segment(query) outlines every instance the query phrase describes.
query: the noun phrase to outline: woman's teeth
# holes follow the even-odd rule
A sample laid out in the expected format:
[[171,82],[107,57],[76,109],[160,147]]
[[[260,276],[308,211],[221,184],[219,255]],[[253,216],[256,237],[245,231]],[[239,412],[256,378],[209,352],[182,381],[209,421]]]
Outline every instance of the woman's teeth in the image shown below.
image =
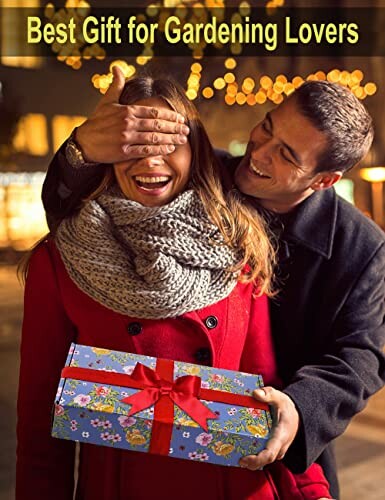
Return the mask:
[[164,182],[169,180],[169,177],[167,176],[151,177],[139,176],[135,176],[135,180],[138,181],[145,183],[151,183]]
[[134,176],[134,180],[137,184],[139,186],[146,189],[154,189],[159,188],[164,186],[171,180],[171,176],[159,176],[155,177],[139,176]]

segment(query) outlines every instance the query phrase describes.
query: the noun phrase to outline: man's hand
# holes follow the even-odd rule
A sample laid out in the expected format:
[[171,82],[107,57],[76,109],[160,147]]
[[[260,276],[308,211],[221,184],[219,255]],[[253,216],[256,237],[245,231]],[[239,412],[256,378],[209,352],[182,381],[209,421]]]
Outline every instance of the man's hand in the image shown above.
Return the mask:
[[125,77],[116,65],[113,69],[114,79],[107,92],[101,99],[92,115],[76,130],[76,140],[82,151],[84,158],[87,162],[106,163],[113,163],[125,161],[129,159],[148,156],[169,154],[175,150],[175,145],[186,143],[189,129],[184,123],[183,116],[171,110],[132,105],[119,105],[119,98],[125,84]]
[[259,401],[271,405],[275,418],[275,425],[273,429],[272,435],[267,444],[266,448],[257,455],[252,455],[244,457],[239,462],[241,466],[250,470],[256,470],[277,460],[281,460],[284,456],[295,437],[298,431],[299,425],[299,415],[293,402],[286,394],[271,387],[264,387],[253,392],[253,396]]

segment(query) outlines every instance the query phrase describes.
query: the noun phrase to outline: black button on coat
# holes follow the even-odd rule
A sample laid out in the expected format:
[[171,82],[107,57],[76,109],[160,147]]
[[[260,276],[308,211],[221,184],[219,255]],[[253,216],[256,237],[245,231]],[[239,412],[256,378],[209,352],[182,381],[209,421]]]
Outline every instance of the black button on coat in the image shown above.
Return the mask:
[[141,333],[142,331],[142,327],[141,323],[137,322],[130,322],[128,325],[127,329],[129,334],[133,336],[135,336]]
[[211,359],[210,349],[206,348],[201,348],[197,350],[194,355],[195,358],[199,364],[209,364],[209,363]]

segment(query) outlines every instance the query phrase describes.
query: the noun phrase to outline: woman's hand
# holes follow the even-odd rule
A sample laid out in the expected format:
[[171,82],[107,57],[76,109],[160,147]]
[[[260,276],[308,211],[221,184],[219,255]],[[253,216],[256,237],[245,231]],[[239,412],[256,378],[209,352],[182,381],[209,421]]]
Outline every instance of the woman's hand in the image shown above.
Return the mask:
[[253,395],[258,401],[269,404],[272,408],[275,420],[272,434],[267,444],[266,448],[256,455],[250,455],[242,458],[239,463],[241,467],[251,470],[261,469],[266,465],[283,458],[294,439],[298,431],[299,425],[299,415],[291,398],[284,393],[271,387],[264,387],[264,388],[253,391]]
[[86,162],[105,163],[115,163],[146,156],[166,155],[174,151],[176,144],[186,144],[189,129],[184,123],[184,117],[173,110],[152,108],[147,106],[129,105],[119,105],[119,98],[125,84],[125,77],[116,65],[113,69],[114,78],[108,90],[99,102],[93,113],[76,131],[76,141],[80,147]]

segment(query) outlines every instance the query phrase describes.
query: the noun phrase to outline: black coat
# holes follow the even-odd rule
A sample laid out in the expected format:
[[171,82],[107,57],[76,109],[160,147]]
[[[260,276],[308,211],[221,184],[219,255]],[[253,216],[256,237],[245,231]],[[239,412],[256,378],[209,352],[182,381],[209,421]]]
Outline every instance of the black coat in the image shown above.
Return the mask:
[[[285,392],[294,400],[301,417],[300,431],[283,460],[293,472],[302,472],[315,460],[323,466],[334,497],[339,497],[333,452],[331,448],[332,440],[343,432],[353,416],[363,409],[369,397],[383,386],[385,379],[385,358],[382,350],[385,340],[385,234],[365,216],[338,196],[332,188],[314,193],[281,221],[284,228],[280,236],[279,267],[280,294],[271,301],[271,315],[279,369],[285,386]],[[74,172],[66,163],[60,151],[51,164],[43,190],[43,201],[51,223],[74,210],[81,198],[97,186],[102,175],[102,167],[92,167],[93,178],[86,172]],[[224,164],[231,169],[235,160],[220,155]],[[95,168],[101,169],[95,176]]]
[[302,471],[318,458],[336,493],[335,465],[332,459],[332,450],[324,447],[342,433],[353,416],[364,408],[368,398],[382,387],[385,379],[385,362],[382,349],[385,341],[385,233],[351,205],[336,195],[334,189],[314,193],[298,207],[286,223],[281,238],[279,271],[283,286],[278,298],[271,302],[271,315],[279,368],[286,387],[285,391],[294,401],[301,416],[301,431],[287,454],[285,461],[294,471]]
[[[330,483],[333,496],[338,498],[338,486],[332,440],[343,433],[353,416],[364,408],[369,397],[384,386],[385,378],[385,358],[383,350],[385,342],[385,233],[352,205],[338,196],[333,188],[314,193],[289,214],[272,219],[273,230],[279,231],[279,263],[277,272],[280,290],[278,296],[271,300],[271,318],[279,371],[285,386],[285,392],[293,399],[301,417],[300,431],[287,453],[284,462],[293,472],[303,472],[314,460],[321,464]],[[218,152],[221,160],[232,172],[239,160]]]

